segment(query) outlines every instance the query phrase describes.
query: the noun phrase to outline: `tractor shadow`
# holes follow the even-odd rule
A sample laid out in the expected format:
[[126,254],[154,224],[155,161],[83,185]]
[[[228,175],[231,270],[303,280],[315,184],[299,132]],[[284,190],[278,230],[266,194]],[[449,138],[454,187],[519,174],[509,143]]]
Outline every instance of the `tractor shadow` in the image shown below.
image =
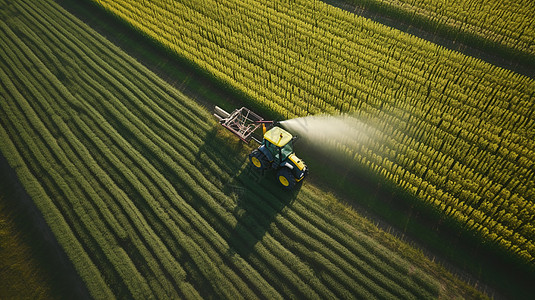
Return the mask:
[[[220,226],[228,228],[220,233],[227,241],[230,247],[228,255],[231,256],[237,254],[245,258],[255,251],[256,245],[261,241],[274,225],[274,221],[283,209],[290,205],[297,198],[302,184],[298,184],[290,191],[283,189],[276,178],[276,171],[268,170],[263,173],[253,168],[248,160],[248,154],[256,148],[254,142],[247,146],[221,126],[216,126],[205,138],[205,144],[201,146],[195,156],[197,158],[192,162],[197,169],[227,196],[225,201],[219,204],[237,219],[234,227],[226,227],[223,223],[217,224],[216,228]],[[207,162],[210,161],[215,162],[218,168],[222,170],[227,174],[231,174],[230,177],[218,175]],[[197,209],[206,209],[200,201],[191,204]]]
[[275,178],[276,171],[270,170],[263,173],[256,170],[248,164],[226,187],[226,191],[234,196],[237,201],[233,213],[237,219],[237,223],[227,239],[230,246],[230,254],[238,254],[245,258],[249,257],[253,252],[259,251],[263,248],[260,244],[265,237],[276,225],[276,219],[283,209],[291,205],[298,195],[302,184],[295,185],[294,189],[289,191],[282,188]]

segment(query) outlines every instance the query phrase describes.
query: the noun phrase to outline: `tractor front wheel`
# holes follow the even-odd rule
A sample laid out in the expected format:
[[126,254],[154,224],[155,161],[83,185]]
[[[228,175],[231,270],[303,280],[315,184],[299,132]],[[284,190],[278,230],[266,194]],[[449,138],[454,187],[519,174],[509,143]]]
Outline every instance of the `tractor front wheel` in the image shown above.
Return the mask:
[[277,173],[277,177],[279,182],[283,187],[284,189],[291,190],[295,186],[296,182],[295,178],[289,168],[284,167],[280,169]]
[[254,167],[259,170],[263,170],[268,168],[269,166],[268,165],[269,163],[266,157],[262,152],[257,149],[256,149],[249,155],[249,159],[253,167]]

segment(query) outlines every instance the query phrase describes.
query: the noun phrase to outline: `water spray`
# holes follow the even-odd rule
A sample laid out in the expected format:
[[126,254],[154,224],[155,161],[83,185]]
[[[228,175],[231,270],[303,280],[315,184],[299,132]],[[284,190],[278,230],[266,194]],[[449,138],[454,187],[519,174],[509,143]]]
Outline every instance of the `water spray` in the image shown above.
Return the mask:
[[345,115],[318,115],[303,117],[282,121],[279,124],[306,141],[309,146],[316,147],[321,150],[330,152],[335,151],[337,152],[342,151],[346,153],[350,152],[353,153],[356,149],[369,144],[371,139],[376,135],[376,130],[364,122],[351,115],[343,114]]

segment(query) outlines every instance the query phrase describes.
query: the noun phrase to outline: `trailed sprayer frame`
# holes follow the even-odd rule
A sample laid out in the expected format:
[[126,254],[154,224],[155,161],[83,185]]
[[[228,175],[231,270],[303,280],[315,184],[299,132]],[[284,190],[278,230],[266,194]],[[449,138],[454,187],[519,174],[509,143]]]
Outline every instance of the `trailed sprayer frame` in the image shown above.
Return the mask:
[[235,110],[231,113],[229,113],[217,106],[216,105],[214,116],[217,117],[221,125],[228,129],[241,139],[243,142],[248,143],[252,139],[254,139],[253,134],[261,125],[263,118],[259,116],[255,113],[248,109],[244,107]]

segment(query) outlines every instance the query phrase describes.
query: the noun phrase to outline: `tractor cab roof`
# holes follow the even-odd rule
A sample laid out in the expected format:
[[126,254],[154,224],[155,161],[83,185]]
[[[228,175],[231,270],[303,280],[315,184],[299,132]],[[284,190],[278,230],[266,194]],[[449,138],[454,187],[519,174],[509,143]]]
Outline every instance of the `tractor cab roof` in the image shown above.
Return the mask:
[[290,133],[283,129],[279,127],[275,126],[269,130],[264,134],[264,139],[268,141],[274,145],[278,147],[284,147],[287,143],[291,141],[293,137]]

